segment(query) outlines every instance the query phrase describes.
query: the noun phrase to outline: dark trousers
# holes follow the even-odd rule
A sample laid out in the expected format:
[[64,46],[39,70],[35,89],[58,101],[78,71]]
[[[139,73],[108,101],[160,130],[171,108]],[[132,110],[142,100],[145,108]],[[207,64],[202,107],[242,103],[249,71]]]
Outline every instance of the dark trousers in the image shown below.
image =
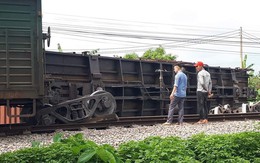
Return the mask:
[[206,92],[197,91],[197,110],[198,110],[200,115],[200,119],[208,119],[208,104],[207,106],[208,93]]
[[178,121],[179,123],[183,123],[184,115],[184,102],[185,98],[183,97],[177,97],[175,96],[173,100],[171,100],[169,107],[168,117],[167,122],[172,123],[173,121],[173,116],[175,107],[178,105],[179,110],[178,117]]

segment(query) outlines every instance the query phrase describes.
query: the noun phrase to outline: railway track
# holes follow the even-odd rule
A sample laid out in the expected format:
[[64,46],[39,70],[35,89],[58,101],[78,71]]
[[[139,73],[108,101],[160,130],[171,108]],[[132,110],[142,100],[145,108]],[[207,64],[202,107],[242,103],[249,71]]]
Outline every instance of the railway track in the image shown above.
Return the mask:
[[[167,118],[167,116],[139,116],[141,117],[135,116],[137,117],[120,117],[119,119],[115,120],[98,121],[92,120],[92,122],[81,123],[73,124],[60,124],[48,126],[32,126],[25,124],[0,125],[0,135],[5,136],[10,135],[37,133],[52,132],[58,130],[81,130],[84,128],[91,128],[102,129],[107,128],[111,126],[122,126],[129,127],[133,125],[152,125],[165,122]],[[239,120],[256,119],[260,119],[260,113],[244,113],[242,114],[238,113],[234,114],[227,114],[209,115],[209,121],[211,122],[216,121]],[[197,114],[194,114],[190,115],[185,115],[185,117],[184,121],[189,123],[193,123],[197,121],[198,120],[198,116]],[[177,117],[175,114],[174,116],[175,120]]]

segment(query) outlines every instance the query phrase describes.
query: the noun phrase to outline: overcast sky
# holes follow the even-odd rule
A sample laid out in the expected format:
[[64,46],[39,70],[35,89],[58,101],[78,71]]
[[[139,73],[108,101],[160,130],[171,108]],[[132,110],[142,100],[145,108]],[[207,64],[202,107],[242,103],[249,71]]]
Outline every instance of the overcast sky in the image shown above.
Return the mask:
[[212,66],[233,67],[240,67],[239,44],[239,30],[241,26],[243,30],[243,48],[244,54],[248,54],[248,64],[255,63],[254,69],[260,72],[260,20],[259,22],[260,9],[259,11],[260,1],[254,0],[249,1],[227,0],[183,0],[179,1],[173,0],[91,0],[43,0],[42,2],[44,29],[45,32],[48,25],[52,28],[51,46],[46,49],[53,50],[57,50],[57,44],[60,43],[63,50],[69,52],[74,51],[78,52],[91,49],[100,49],[100,54],[110,56],[117,55],[121,56],[126,53],[135,52],[140,55],[149,48],[161,45],[165,48],[167,53],[171,53],[178,56],[177,60],[187,61],[191,62],[202,61]]

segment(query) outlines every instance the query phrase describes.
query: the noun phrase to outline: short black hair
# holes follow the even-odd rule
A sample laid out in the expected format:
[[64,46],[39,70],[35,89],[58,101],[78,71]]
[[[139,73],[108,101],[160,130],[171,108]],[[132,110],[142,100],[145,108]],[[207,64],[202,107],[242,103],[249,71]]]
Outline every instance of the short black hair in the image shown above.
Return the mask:
[[183,68],[182,67],[180,64],[177,64],[173,66],[178,66],[179,68]]

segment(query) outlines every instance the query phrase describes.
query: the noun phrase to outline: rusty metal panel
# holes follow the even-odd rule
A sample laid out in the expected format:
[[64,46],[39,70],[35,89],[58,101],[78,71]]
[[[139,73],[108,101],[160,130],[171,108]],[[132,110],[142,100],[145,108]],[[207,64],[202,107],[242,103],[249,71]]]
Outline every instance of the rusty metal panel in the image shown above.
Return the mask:
[[[7,114],[7,110],[6,106],[0,106],[0,125],[7,124],[16,124],[21,123],[20,118],[18,117],[9,117]],[[19,108],[12,108],[11,111],[11,115],[19,116],[21,111],[21,109]]]

